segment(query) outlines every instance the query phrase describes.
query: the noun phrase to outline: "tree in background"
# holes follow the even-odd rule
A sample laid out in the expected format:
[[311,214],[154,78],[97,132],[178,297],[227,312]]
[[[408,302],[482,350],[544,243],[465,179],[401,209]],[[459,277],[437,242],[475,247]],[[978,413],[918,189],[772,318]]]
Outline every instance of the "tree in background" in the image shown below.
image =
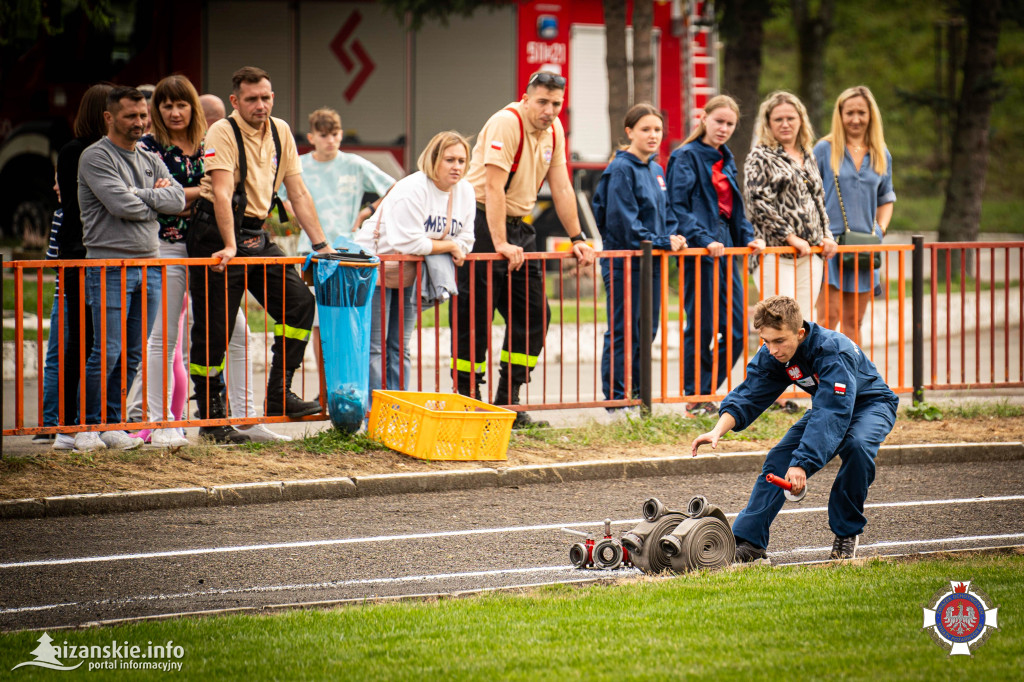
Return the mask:
[[721,32],[725,45],[723,77],[724,92],[735,98],[740,106],[741,114],[730,148],[733,152],[739,173],[739,180],[742,187],[745,159],[750,149],[757,111],[759,106],[759,87],[761,75],[764,33],[764,24],[772,12],[772,4],[763,0],[726,0],[720,3],[723,9],[720,22]]
[[[963,76],[952,141],[949,178],[946,190],[945,204],[939,226],[939,241],[976,241],[980,229],[981,210],[989,156],[989,126],[991,110],[999,87],[995,74],[997,63],[997,48],[1001,24],[1001,0],[965,0],[962,5],[967,24],[967,39],[964,56]],[[1022,3],[1010,1],[1018,11]],[[953,263],[952,268],[958,268],[958,263]]]
[[622,142],[622,123],[629,108],[636,102],[654,102],[654,61],[652,52],[653,0],[637,0],[633,3],[632,22],[633,34],[632,53],[632,94],[630,93],[629,60],[626,37],[627,29],[626,3],[621,0],[604,0],[604,9],[606,52],[606,66],[608,77],[608,109],[610,137],[612,149],[617,148]]
[[834,0],[818,0],[815,14],[812,0],[790,0],[794,27],[796,31],[799,53],[799,81],[798,94],[808,110],[808,116],[816,132],[822,130],[824,105],[825,75],[825,53],[828,40],[833,28]]
[[654,61],[651,38],[653,27],[654,13],[653,9],[654,5],[653,0],[634,0],[633,7],[632,23],[634,35],[633,50],[633,94],[632,103],[648,102],[653,104],[655,87],[654,80]]
[[620,143],[621,132],[620,126],[630,105],[628,89],[628,65],[626,45],[626,4],[620,0],[604,0],[605,37],[606,45],[606,66],[608,78],[608,111],[611,148],[615,150]]

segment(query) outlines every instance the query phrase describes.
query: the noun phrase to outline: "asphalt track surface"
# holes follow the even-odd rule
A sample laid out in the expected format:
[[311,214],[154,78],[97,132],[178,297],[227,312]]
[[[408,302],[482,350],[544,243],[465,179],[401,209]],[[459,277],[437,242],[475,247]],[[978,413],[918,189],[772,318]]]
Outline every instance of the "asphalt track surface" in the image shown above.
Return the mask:
[[[578,538],[560,531],[562,527],[598,532],[604,518],[611,518],[616,536],[639,522],[644,499],[657,496],[671,508],[682,508],[691,495],[702,494],[732,517],[745,503],[756,472],[548,484],[338,500],[3,521],[0,527],[0,629],[49,628],[175,614],[459,593],[592,579],[615,579],[637,574],[635,569],[575,571],[568,562],[568,549]],[[861,557],[1024,544],[1024,461],[881,466],[868,500],[868,525],[861,540]],[[834,464],[810,480],[810,492],[800,505],[787,504],[774,525],[770,553],[773,565],[826,560],[832,539],[827,523],[827,496],[835,470]]]

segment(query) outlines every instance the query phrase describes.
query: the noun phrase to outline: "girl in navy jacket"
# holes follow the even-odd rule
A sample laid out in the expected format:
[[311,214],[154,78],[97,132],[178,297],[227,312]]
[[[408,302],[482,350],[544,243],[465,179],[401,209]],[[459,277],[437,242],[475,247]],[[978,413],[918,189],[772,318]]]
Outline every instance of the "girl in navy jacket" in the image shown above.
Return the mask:
[[[663,136],[664,121],[660,112],[649,103],[634,105],[626,114],[624,125],[630,144],[617,152],[601,176],[593,201],[593,210],[605,251],[640,250],[644,241],[651,241],[654,248],[678,250],[686,247],[686,240],[677,232],[675,218],[667,209],[665,177],[661,166],[654,160]],[[654,298],[652,338],[640,339],[640,257],[601,258],[602,274],[607,295],[606,300],[609,328],[605,333],[602,360],[602,385],[606,399],[615,400],[639,396],[640,343],[653,343],[653,335],[657,333],[661,298],[656,291]],[[627,350],[631,356],[631,394],[627,394],[625,372]],[[656,283],[660,281],[660,261],[655,259],[653,277]],[[630,325],[630,342],[626,345],[627,317]],[[628,267],[629,283],[625,280]]]
[[[726,144],[734,131],[739,115],[738,105],[731,97],[720,95],[709,99],[699,126],[670,156],[667,172],[669,207],[690,247],[707,248],[709,256],[682,260],[686,328],[683,341],[683,388],[686,395],[711,395],[726,378],[743,350],[744,316],[746,304],[746,264],[741,256],[722,257],[726,248],[748,246],[758,253],[766,246],[763,240],[755,238],[753,228],[745,215],[741,194],[736,181],[736,168],[732,154]],[[700,283],[700,327],[698,335],[696,321],[697,299],[695,295],[698,264]],[[695,380],[695,350],[699,348],[699,384]],[[716,262],[718,270],[718,292],[714,290]],[[730,278],[732,282],[731,307],[727,288]],[[716,296],[718,309],[717,328],[714,323]],[[705,405],[690,405],[707,409]]]

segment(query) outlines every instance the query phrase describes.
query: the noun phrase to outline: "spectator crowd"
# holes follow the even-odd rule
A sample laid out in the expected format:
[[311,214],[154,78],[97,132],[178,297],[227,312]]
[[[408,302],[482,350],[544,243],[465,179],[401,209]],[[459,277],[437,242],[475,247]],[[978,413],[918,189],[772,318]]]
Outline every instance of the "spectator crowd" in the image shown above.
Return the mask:
[[[450,297],[454,390],[501,405],[517,405],[543,350],[550,313],[543,287],[542,262],[524,256],[539,248],[529,217],[545,182],[579,265],[590,266],[598,257],[583,235],[566,160],[566,136],[559,119],[567,84],[564,76],[544,71],[533,74],[521,99],[502,108],[484,123],[473,144],[455,130],[436,134],[419,156],[416,172],[397,181],[361,157],[340,151],[344,131],[337,111],[321,108],[308,115],[310,152],[300,156],[289,124],[273,115],[274,93],[269,73],[247,66],[233,74],[229,116],[220,97],[199,93],[184,75],[136,88],[97,83],[84,94],[74,124],[75,137],[58,155],[56,185],[62,204],[54,218],[49,258],[130,261],[62,270],[52,315],[55,326],[63,304],[64,334],[51,333],[44,384],[44,426],[186,421],[190,392],[199,418],[256,417],[248,324],[241,301],[248,295],[275,321],[263,415],[299,418],[321,412],[320,401],[300,398],[291,387],[309,341],[319,346],[315,298],[292,265],[231,264],[236,257],[284,257],[265,224],[272,211],[302,228],[301,251],[325,254],[352,247],[374,254],[423,255],[432,284],[431,301]],[[648,103],[634,105],[623,120],[624,141],[600,178],[592,207],[604,250],[639,250],[646,240],[661,250],[706,249],[706,255],[679,259],[685,302],[683,381],[686,395],[714,394],[741,354],[749,272],[724,250],[748,246],[756,258],[766,246],[791,246],[796,252],[762,268],[763,293],[793,296],[806,320],[816,308],[819,320],[856,341],[868,298],[880,283],[872,261],[836,257],[838,244],[879,244],[892,217],[892,170],[872,92],[861,86],[844,91],[835,102],[831,131],[817,143],[803,104],[792,93],[774,92],[761,105],[742,192],[728,142],[740,116],[736,102],[724,94],[709,99],[698,126],[661,167],[656,158],[666,131],[662,112]],[[639,258],[601,258],[608,322],[600,370],[605,398],[620,400],[638,396],[640,346],[654,338],[641,339]],[[422,288],[414,282],[416,267],[384,268],[371,302],[370,387],[409,388],[410,341]],[[84,451],[187,444],[183,428],[166,427],[132,433],[99,428],[55,436],[54,448]],[[222,443],[289,440],[264,424],[233,426],[225,422],[201,427],[200,436]],[[496,309],[506,324],[494,392],[485,392],[488,342]],[[491,268],[473,267],[469,252],[501,254]],[[142,267],[140,259],[176,259],[174,264]],[[520,411],[514,425],[543,424]],[[693,412],[717,410],[711,402],[690,403]],[[214,265],[188,264],[194,258],[214,259]],[[363,205],[366,193],[380,197]]]

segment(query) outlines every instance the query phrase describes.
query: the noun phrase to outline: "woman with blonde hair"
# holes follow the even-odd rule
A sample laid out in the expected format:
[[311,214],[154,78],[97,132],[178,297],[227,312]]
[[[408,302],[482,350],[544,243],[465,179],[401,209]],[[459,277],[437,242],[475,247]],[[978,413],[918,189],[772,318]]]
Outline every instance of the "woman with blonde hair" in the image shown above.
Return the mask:
[[[396,182],[385,195],[372,218],[355,234],[355,241],[370,253],[420,255],[449,254],[455,266],[460,266],[474,245],[475,191],[465,177],[469,165],[470,146],[462,135],[454,131],[445,131],[434,136],[418,158],[418,171]],[[370,389],[408,390],[411,373],[410,341],[415,324],[420,287],[414,282],[404,282],[397,288],[388,288],[382,281],[373,294],[370,351]],[[382,367],[382,345],[387,342],[386,366]],[[380,311],[382,294],[385,302],[384,325]],[[414,272],[415,263],[406,263],[403,270]]]
[[830,230],[825,207],[822,182],[813,154],[814,134],[805,108],[800,99],[788,92],[775,91],[761,103],[755,128],[755,145],[747,157],[745,165],[745,194],[748,213],[756,235],[772,247],[790,246],[796,249],[796,256],[784,254],[767,257],[761,269],[763,298],[778,295],[790,296],[796,299],[805,320],[811,320],[813,307],[822,281],[822,257],[811,253],[811,247],[822,246],[824,258],[828,258],[838,249]]
[[[725,380],[742,351],[746,305],[746,269],[741,257],[730,262],[722,258],[726,248],[748,246],[757,254],[764,248],[764,241],[755,237],[752,225],[746,218],[741,194],[736,181],[736,168],[733,156],[726,144],[735,130],[739,117],[739,107],[731,97],[719,94],[708,101],[699,125],[671,155],[667,167],[667,177],[669,206],[690,248],[706,248],[710,256],[681,260],[680,266],[683,270],[686,325],[683,342],[683,389],[686,395],[710,395]],[[700,262],[700,330],[696,328],[696,264]],[[700,403],[689,406],[696,414],[718,409],[713,404]],[[731,269],[732,288],[731,310],[727,304]],[[695,373],[695,355],[699,347],[699,366]],[[718,274],[716,302],[715,285],[716,261]],[[718,327],[714,323],[716,304],[718,312]],[[717,361],[717,375],[712,379],[713,367]]]
[[[871,91],[866,86],[857,86],[843,91],[837,99],[833,113],[831,130],[813,149],[825,193],[825,203],[833,234],[838,236],[848,231],[852,233],[873,234],[881,242],[890,222],[896,197],[892,181],[892,158],[885,145],[881,115]],[[861,260],[860,266],[854,258],[834,258],[828,262],[828,305],[824,294],[818,298],[819,317],[822,324],[832,329],[837,327],[855,343],[859,343],[859,330],[871,295],[880,293],[880,277],[870,258]],[[840,279],[840,264],[843,260],[843,271]]]

